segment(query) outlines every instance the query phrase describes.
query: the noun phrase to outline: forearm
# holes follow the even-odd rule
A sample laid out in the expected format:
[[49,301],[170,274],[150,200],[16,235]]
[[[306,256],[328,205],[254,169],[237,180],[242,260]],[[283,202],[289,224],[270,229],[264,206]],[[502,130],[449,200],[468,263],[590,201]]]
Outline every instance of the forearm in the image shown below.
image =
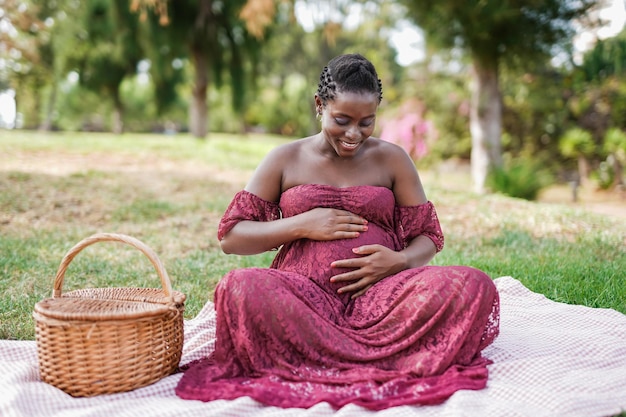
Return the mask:
[[249,221],[242,221],[236,224],[220,241],[220,245],[223,252],[227,254],[250,255],[261,253],[277,248],[286,243],[303,237],[296,217],[290,217],[267,222]]
[[430,238],[424,235],[419,235],[411,241],[407,247],[399,253],[405,254],[406,259],[405,263],[406,269],[420,267],[428,264],[434,257],[436,253],[436,246]]

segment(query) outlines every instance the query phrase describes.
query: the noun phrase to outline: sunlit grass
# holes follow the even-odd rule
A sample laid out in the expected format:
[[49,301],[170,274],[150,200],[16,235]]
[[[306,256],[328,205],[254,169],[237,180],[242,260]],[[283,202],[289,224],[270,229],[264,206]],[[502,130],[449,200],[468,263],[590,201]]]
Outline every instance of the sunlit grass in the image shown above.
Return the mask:
[[259,134],[238,136],[226,134],[212,133],[205,139],[199,139],[186,135],[127,134],[116,136],[104,133],[62,132],[57,134],[15,131],[8,133],[3,132],[1,143],[2,151],[9,155],[13,154],[18,157],[23,153],[52,152],[62,152],[67,155],[100,154],[105,162],[107,154],[114,152],[120,157],[131,156],[134,161],[140,162],[155,156],[164,157],[177,161],[190,159],[197,162],[212,164],[220,168],[228,168],[254,170],[259,160],[259,156],[267,153],[270,149],[288,139],[280,136]]

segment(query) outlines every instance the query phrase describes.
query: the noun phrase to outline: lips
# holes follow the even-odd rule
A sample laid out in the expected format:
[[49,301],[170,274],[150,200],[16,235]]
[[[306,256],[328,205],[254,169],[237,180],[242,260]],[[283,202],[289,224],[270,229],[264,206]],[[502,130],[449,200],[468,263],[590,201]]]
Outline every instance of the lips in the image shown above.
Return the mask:
[[342,141],[340,141],[341,145],[346,148],[350,149],[354,149],[359,145],[358,141],[357,143],[353,143]]

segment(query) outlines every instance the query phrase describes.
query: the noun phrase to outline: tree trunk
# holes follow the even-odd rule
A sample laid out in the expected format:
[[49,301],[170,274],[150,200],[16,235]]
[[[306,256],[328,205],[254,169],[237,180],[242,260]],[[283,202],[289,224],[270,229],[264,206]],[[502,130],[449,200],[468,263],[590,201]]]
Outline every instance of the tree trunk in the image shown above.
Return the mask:
[[502,113],[501,96],[499,88],[497,63],[490,65],[483,65],[475,59],[472,74],[470,120],[470,131],[472,138],[471,161],[471,168],[474,190],[481,194],[485,192],[485,185],[488,174],[493,168],[502,166],[501,133]]
[[41,125],[38,130],[48,132],[52,130],[52,121],[56,102],[57,94],[57,83],[56,78],[53,81],[51,88],[51,92],[48,99],[47,103],[46,114],[45,119]]
[[590,182],[589,177],[590,172],[589,163],[584,155],[580,154],[578,157],[578,166],[579,182],[582,187],[588,187]]
[[205,52],[198,49],[193,49],[192,54],[193,64],[195,72],[195,78],[192,90],[192,94],[189,117],[190,131],[196,138],[205,138],[207,133],[208,120],[207,93],[209,83],[208,60]]
[[613,154],[612,162],[614,177],[613,187],[617,189],[622,189],[624,185],[623,176],[623,167],[618,158],[614,155]]
[[[32,109],[29,108],[28,110],[33,110],[22,113],[24,117],[23,122],[23,129],[39,129],[42,123],[41,119],[42,107],[43,95],[38,93],[45,87],[41,82],[36,80],[32,87],[34,100]],[[16,89],[16,103],[17,101],[18,91],[20,91],[18,86]]]
[[114,134],[121,134],[124,132],[123,121],[122,113],[122,109],[121,109],[117,107],[113,110],[112,117],[112,130]]
[[121,134],[124,132],[123,113],[123,105],[119,95],[119,89],[113,93],[114,108],[112,115],[112,129],[113,133],[117,134]]
[[18,103],[18,95],[14,89],[12,94],[13,98],[14,108],[14,113],[12,123],[12,128],[17,129],[18,129],[22,127],[19,122]]

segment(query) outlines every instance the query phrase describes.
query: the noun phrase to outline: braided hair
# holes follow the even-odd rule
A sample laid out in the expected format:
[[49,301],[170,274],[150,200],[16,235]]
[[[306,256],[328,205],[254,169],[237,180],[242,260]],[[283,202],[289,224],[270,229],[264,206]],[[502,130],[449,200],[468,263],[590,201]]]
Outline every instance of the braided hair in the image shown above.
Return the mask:
[[317,95],[321,100],[324,106],[330,101],[334,100],[337,92],[370,92],[378,95],[378,102],[380,103],[382,99],[382,84],[372,63],[360,54],[345,54],[333,58],[324,68],[321,73],[317,91]]

